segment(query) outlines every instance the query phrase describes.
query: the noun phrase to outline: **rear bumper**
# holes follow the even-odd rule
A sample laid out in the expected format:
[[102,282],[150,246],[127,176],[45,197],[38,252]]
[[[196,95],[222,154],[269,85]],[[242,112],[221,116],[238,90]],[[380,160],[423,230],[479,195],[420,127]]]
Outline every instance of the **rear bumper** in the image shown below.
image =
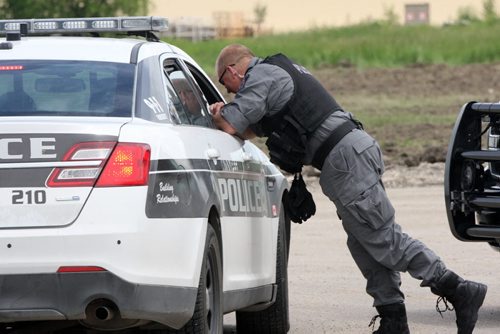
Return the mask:
[[146,197],[147,188],[143,187],[125,187],[121,188],[97,188],[93,190],[77,220],[66,227],[2,229],[0,235],[0,245],[4,248],[0,254],[0,275],[56,273],[60,266],[100,266],[126,281],[144,285],[163,286],[198,287],[203,257],[207,222],[207,218],[162,218],[150,219],[145,216],[144,204],[137,200]]
[[36,321],[45,320],[83,320],[97,327],[106,328],[106,322],[114,319],[94,319],[95,304],[102,302],[116,306],[115,315],[122,319],[136,319],[154,321],[173,328],[178,328],[185,324],[192,316],[196,302],[197,288],[134,284],[123,280],[110,272],[89,272],[85,273],[20,274],[16,275],[0,275],[0,322]]

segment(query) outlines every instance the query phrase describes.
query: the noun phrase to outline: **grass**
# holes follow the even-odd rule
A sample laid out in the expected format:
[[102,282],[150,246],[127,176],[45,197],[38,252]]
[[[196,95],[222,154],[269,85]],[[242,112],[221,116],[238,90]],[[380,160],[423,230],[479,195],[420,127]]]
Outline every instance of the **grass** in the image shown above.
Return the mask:
[[454,65],[500,61],[500,41],[498,34],[500,22],[488,24],[479,22],[468,25],[454,25],[438,27],[430,26],[401,26],[373,23],[340,28],[320,29],[261,37],[226,40],[216,40],[197,42],[182,40],[167,40],[187,51],[210,75],[214,73],[214,61],[221,48],[230,43],[239,43],[247,45],[260,57],[280,52],[284,53],[299,63],[314,70],[325,66],[350,65],[362,68],[371,67],[393,67],[414,64],[431,64],[442,63]]
[[[320,29],[269,36],[228,40],[216,40],[197,42],[182,40],[166,40],[182,48],[195,59],[213,79],[214,77],[214,62],[220,50],[229,43],[241,43],[251,48],[255,54],[262,57],[281,52],[317,73],[326,67],[338,69],[347,66],[362,71],[372,68],[401,68],[417,64],[444,64],[454,66],[477,63],[489,63],[500,62],[500,39],[497,34],[500,29],[500,20],[489,24],[477,22],[466,25],[454,25],[438,27],[430,26],[398,26],[379,23],[372,23],[340,28]],[[380,143],[386,156],[393,162],[411,165],[418,163],[425,152],[431,149],[437,149],[437,160],[443,159],[450,133],[461,105],[469,100],[478,99],[477,90],[451,91],[445,89],[427,96],[411,91],[410,86],[405,95],[398,95],[382,89],[377,93],[368,94],[347,89],[344,93],[336,96],[340,103],[359,118],[368,130]],[[257,145],[266,150],[261,138],[256,140]],[[376,84],[385,85],[381,82]]]
[[[364,128],[379,141],[386,157],[394,163],[400,164],[415,165],[428,158],[421,158],[429,148],[446,148],[451,129],[455,121],[459,106],[464,102],[455,94],[440,96],[433,96],[424,100],[421,95],[412,97],[405,96],[367,95],[354,94],[342,95],[342,105],[348,106],[349,111],[353,112],[356,117],[363,122]],[[443,162],[445,149],[437,149],[434,159]],[[457,108],[449,108],[456,104]]]
[[[343,96],[342,105],[349,106],[349,111],[353,112],[364,123],[366,128],[375,128],[383,126],[387,124],[399,125],[426,124],[447,125],[453,123],[456,117],[456,110],[440,113],[429,113],[428,110],[433,109],[448,110],[450,105],[457,104],[457,96],[448,96],[434,97],[431,99],[424,99],[420,96],[399,98],[377,95],[362,95],[354,94]],[[374,112],[373,106],[382,106]]]

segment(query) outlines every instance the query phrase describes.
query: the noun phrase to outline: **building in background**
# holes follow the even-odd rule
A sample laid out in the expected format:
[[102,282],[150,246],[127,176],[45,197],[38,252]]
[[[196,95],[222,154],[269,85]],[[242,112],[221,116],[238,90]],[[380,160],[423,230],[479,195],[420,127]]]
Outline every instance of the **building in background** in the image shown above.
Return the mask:
[[[196,17],[182,16],[184,17],[169,18],[169,29],[165,32],[160,33],[162,37],[189,39],[193,41],[199,41],[224,37],[217,33],[216,28],[211,20]],[[157,16],[166,16],[164,15],[153,14]]]
[[407,25],[425,24],[429,24],[430,20],[430,16],[429,3],[421,3],[417,4],[405,4],[404,23]]
[[150,14],[168,17],[172,24],[180,20],[191,20],[213,28],[216,36],[227,37],[234,37],[250,35],[255,29],[255,15],[254,10],[257,5],[266,6],[266,16],[262,26],[270,32],[285,32],[303,30],[314,28],[351,25],[370,21],[386,19],[389,14],[394,14],[400,24],[425,24],[440,25],[456,21],[460,10],[466,9],[474,13],[478,16],[482,16],[483,4],[484,0],[354,0],[347,1],[335,0],[276,0],[212,0],[208,1],[194,0],[151,0]]

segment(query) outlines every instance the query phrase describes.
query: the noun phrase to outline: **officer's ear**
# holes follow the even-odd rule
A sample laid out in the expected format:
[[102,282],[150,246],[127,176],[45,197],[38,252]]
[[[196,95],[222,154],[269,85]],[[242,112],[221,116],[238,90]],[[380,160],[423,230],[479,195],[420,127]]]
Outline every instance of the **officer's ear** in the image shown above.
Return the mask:
[[244,77],[244,75],[242,75],[239,73],[237,68],[236,67],[237,65],[233,66],[229,66],[228,68],[228,71],[230,71],[231,75],[238,77],[239,79],[243,79]]

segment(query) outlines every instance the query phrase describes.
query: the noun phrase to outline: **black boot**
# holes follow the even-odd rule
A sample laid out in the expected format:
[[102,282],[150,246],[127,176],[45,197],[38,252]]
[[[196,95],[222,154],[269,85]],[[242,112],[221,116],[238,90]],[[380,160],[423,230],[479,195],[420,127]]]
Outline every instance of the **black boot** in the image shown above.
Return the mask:
[[374,323],[377,317],[381,317],[379,328],[372,333],[377,334],[410,334],[407,321],[406,311],[404,303],[398,303],[394,304],[385,305],[381,306],[377,306],[376,308],[380,315],[374,317],[371,322],[370,326],[374,325]]
[[[448,307],[447,301],[452,304],[456,314],[456,321],[458,330],[458,334],[470,334],[472,333],[478,318],[478,311],[484,301],[487,290],[487,286],[483,284],[471,281],[464,280],[452,271],[447,270],[439,280],[435,286],[431,287],[431,291],[439,296],[436,308],[439,313],[449,310],[453,310]],[[438,304],[443,299],[445,306],[444,310],[440,309]]]

